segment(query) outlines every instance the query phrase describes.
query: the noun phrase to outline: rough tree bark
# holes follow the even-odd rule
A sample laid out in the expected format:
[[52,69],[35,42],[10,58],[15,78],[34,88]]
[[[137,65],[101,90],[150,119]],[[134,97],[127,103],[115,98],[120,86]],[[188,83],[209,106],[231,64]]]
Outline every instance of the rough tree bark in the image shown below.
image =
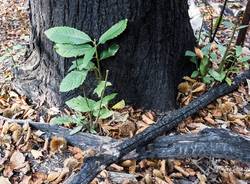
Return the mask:
[[128,28],[124,34],[116,40],[120,45],[121,48],[117,56],[104,64],[103,69],[109,68],[110,72],[109,80],[114,84],[114,88],[125,101],[139,107],[149,108],[161,111],[166,111],[175,108],[176,86],[185,72],[189,72],[190,64],[182,60],[181,56],[185,51],[194,47],[194,36],[189,22],[187,1],[177,0],[112,0],[76,0],[72,1],[58,0],[30,0],[30,12],[32,31],[32,43],[31,47],[32,51],[30,56],[24,64],[17,70],[14,88],[19,92],[26,95],[36,101],[45,101],[49,106],[60,105],[67,98],[71,97],[72,94],[66,94],[60,95],[58,91],[59,84],[69,65],[68,61],[58,56],[53,50],[52,43],[44,36],[44,31],[51,27],[65,25],[74,27],[89,33],[93,38],[97,38],[109,27],[120,20],[126,18],[129,20]]

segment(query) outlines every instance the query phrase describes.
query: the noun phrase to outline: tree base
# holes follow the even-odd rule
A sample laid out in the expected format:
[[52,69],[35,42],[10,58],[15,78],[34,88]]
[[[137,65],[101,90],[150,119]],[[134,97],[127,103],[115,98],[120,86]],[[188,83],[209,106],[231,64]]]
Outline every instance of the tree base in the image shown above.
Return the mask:
[[45,105],[49,107],[57,106],[57,107],[61,106],[63,102],[61,97],[58,91],[58,89],[60,82],[58,71],[48,70],[48,66],[47,66],[42,62],[44,58],[41,58],[40,54],[37,50],[33,50],[30,55],[26,60],[21,66],[14,70],[14,79],[12,82],[12,88],[17,91],[20,95],[28,97],[28,99],[35,103],[39,105]]
[[[165,0],[140,0],[136,1],[126,0],[121,1],[117,0],[109,0],[105,1],[93,0],[71,1],[59,0],[55,1],[49,0],[43,0],[43,3],[39,0],[30,1],[32,33],[32,46],[36,51],[38,55],[32,65],[31,70],[20,69],[16,78],[14,88],[22,94],[25,94],[34,101],[46,102],[49,106],[60,106],[66,100],[74,95],[80,95],[76,92],[60,94],[58,90],[60,82],[71,64],[68,59],[59,57],[55,52],[52,43],[44,36],[44,31],[52,27],[59,26],[68,26],[76,28],[87,33],[93,38],[98,39],[107,29],[120,20],[128,18],[128,25],[124,34],[113,40],[112,43],[120,44],[120,48],[116,56],[101,63],[103,74],[107,68],[110,71],[108,80],[113,84],[113,90],[119,94],[117,100],[124,99],[127,104],[140,108],[150,109],[161,112],[165,112],[176,108],[176,104],[177,86],[183,75],[190,72],[183,72],[183,70],[192,70],[192,63],[184,61],[182,57],[186,50],[192,50],[195,43],[195,38],[189,21],[187,1]],[[85,90],[88,95],[93,92],[87,83]],[[112,44],[107,42],[104,47],[108,47]]]

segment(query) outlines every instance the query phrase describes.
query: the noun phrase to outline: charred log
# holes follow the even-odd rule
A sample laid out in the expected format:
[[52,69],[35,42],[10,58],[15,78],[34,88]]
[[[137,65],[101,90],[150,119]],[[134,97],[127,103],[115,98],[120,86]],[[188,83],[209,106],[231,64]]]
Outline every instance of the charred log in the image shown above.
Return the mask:
[[[89,143],[78,142],[82,140],[84,141],[81,136],[91,136],[88,138],[95,140],[90,144],[95,145],[96,143],[97,147],[105,148],[95,156],[86,159],[80,172],[73,179],[72,183],[88,183],[95,178],[98,173],[111,164],[118,162],[135,149],[144,147],[145,146],[164,133],[167,133],[179,125],[179,123],[187,117],[193,114],[221,96],[225,95],[236,89],[242,83],[246,81],[246,79],[250,78],[250,69],[235,78],[231,86],[230,86],[225,83],[219,85],[211,89],[192,102],[187,106],[163,116],[153,125],[141,133],[136,135],[132,138],[121,142],[114,142],[110,139],[103,142],[101,138],[91,135],[81,134],[77,135],[79,138],[74,138],[70,136],[68,131],[63,130],[59,130],[59,128],[54,128],[53,132],[59,132],[72,142],[72,144],[84,148],[89,146]],[[227,147],[228,149],[225,156],[229,158],[236,158],[248,161],[249,157],[245,155],[245,151],[248,151],[247,148],[248,143],[244,140],[240,138],[236,140],[232,137],[230,146],[226,145],[226,142],[220,149],[217,143],[215,147],[218,152]],[[184,150],[179,150],[179,154],[180,158],[183,153],[190,153],[190,156],[197,156],[200,154],[205,156],[209,154],[216,156],[223,156],[217,153],[211,151],[200,153],[192,145],[198,145],[202,143],[198,141],[193,144],[185,144]],[[48,125],[32,123],[33,127],[49,132],[53,129]],[[164,158],[164,153],[166,157],[170,157],[170,152],[158,150],[159,147],[156,139],[156,143],[154,148],[159,152],[157,156]],[[236,145],[237,141],[243,141],[243,155],[238,154],[241,148]],[[141,155],[141,159],[151,156],[156,155],[154,151],[150,156],[149,152],[145,152]],[[215,136],[233,136],[229,134],[227,135],[221,131]],[[172,147],[172,150],[178,150],[181,146],[180,142],[174,147]],[[174,141],[170,138],[165,138],[165,141]],[[236,154],[227,155],[233,151],[234,149]],[[195,139],[191,135],[189,139]],[[107,144],[110,140],[113,144]],[[181,140],[176,137],[176,141]],[[204,148],[205,145],[203,144],[201,148]],[[77,139],[77,143],[73,141]],[[178,152],[176,152],[177,158],[178,156]],[[164,144],[167,145],[171,148],[167,143]],[[204,133],[200,135],[204,135]]]

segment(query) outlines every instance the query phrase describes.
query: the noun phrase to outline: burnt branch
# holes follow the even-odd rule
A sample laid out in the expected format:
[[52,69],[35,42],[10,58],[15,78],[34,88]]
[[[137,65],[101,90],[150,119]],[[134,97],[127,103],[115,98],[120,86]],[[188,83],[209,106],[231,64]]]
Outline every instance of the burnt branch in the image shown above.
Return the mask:
[[[130,139],[127,139],[122,142],[119,142],[107,137],[96,136],[86,133],[80,133],[74,136],[70,135],[69,130],[65,128],[51,125],[44,123],[38,123],[27,120],[16,120],[0,117],[0,120],[11,122],[15,122],[23,124],[28,122],[32,127],[45,132],[50,136],[55,135],[65,137],[70,144],[85,149],[92,148],[98,150],[99,153],[95,156],[86,159],[82,168],[78,174],[74,177],[70,183],[88,183],[94,179],[98,174],[101,171],[111,164],[116,163],[122,160],[136,158],[136,159],[153,158],[163,159],[166,158],[178,158],[204,156],[213,156],[219,158],[238,159],[244,161],[249,161],[249,156],[245,153],[249,152],[249,140],[229,133],[221,130],[216,131],[212,129],[211,130],[207,130],[198,135],[182,135],[156,138],[163,134],[168,132],[177,127],[180,122],[189,116],[193,114],[221,96],[225,95],[235,90],[242,83],[246,81],[246,79],[250,78],[250,69],[235,78],[233,83],[230,87],[225,83],[218,85],[196,99],[187,106],[179,109],[161,117],[157,122],[157,123],[146,129],[146,130]],[[149,143],[148,150],[134,154],[133,153],[134,150],[145,147]]]
[[240,136],[229,131],[224,129],[216,129],[212,128],[210,129],[205,129],[198,134],[194,135],[189,134],[185,135],[181,135],[163,136],[156,139],[155,141],[148,145],[146,150],[141,151],[137,153],[132,153],[124,157],[123,159],[134,159],[138,160],[149,159],[166,159],[173,158],[178,159],[189,158],[206,157],[210,157],[221,158],[231,160],[239,160],[245,162],[250,162],[250,157],[249,153],[250,149],[250,138]]
[[70,129],[62,127],[63,126],[52,125],[48,123],[35,122],[30,120],[28,120],[10,119],[2,116],[0,116],[0,121],[8,122],[11,123],[15,122],[19,124],[23,124],[28,123],[33,129],[37,129],[45,133],[45,136],[49,137],[55,136],[64,137],[67,141],[69,143],[74,146],[78,147],[84,150],[86,149],[90,149],[91,148],[100,151],[104,151],[106,146],[104,145],[108,145],[113,144],[119,142],[109,137],[99,136],[88,133],[86,133],[80,132],[74,135],[70,135]]
[[218,98],[231,92],[235,90],[241,83],[246,81],[246,79],[250,78],[250,69],[235,78],[232,85],[230,86],[225,83],[219,85],[211,89],[207,92],[196,99],[187,106],[179,109],[159,118],[157,123],[148,128],[139,134],[130,139],[124,141],[116,146],[111,146],[109,150],[105,152],[100,153],[96,156],[87,158],[82,168],[78,174],[71,183],[73,184],[82,183],[88,183],[92,181],[96,176],[100,172],[108,166],[113,163],[117,162],[130,152],[137,148],[142,147],[150,143],[156,138],[164,133],[171,131],[173,128],[177,127],[180,122],[189,116],[195,114],[199,110],[205,107],[212,102]]

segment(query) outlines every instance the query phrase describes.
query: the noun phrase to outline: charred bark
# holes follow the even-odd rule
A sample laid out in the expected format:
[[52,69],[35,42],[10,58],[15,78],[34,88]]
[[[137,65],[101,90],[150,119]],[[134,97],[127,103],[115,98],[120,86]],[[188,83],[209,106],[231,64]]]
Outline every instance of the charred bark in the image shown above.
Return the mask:
[[130,139],[124,141],[116,146],[111,146],[109,150],[105,152],[95,155],[97,156],[87,158],[81,170],[72,183],[75,184],[79,183],[79,181],[86,184],[92,181],[98,173],[111,164],[117,162],[130,152],[137,148],[144,146],[148,144],[160,135],[167,132],[171,131],[173,128],[177,127],[180,122],[189,116],[192,115],[219,97],[228,93],[234,90],[243,82],[250,77],[250,69],[244,73],[236,77],[232,85],[230,87],[225,83],[213,88],[192,102],[187,106],[167,114],[158,119],[156,123]]
[[[179,123],[187,117],[195,113],[199,110],[203,108],[213,101],[220,97],[229,93],[236,89],[239,85],[245,81],[250,78],[250,69],[235,78],[231,86],[230,86],[225,83],[219,85],[211,89],[206,93],[202,95],[187,106],[163,116],[153,125],[141,133],[134,136],[133,138],[125,140],[122,142],[113,142],[110,145],[105,143],[99,143],[98,139],[94,138],[93,140],[98,140],[92,142],[93,144],[100,145],[101,150],[96,156],[87,158],[81,170],[71,182],[72,183],[88,183],[101,171],[106,167],[121,160],[132,151],[145,146],[151,142],[156,138],[164,133],[167,133],[173,129],[178,126]],[[200,154],[204,156],[208,154],[213,154],[218,156],[222,156],[222,153],[220,154],[213,152],[198,152],[194,146],[193,148],[193,144],[188,143],[184,146],[185,150],[178,150],[183,146],[179,143],[171,147],[171,141],[175,140],[171,138],[165,138],[165,145],[168,145],[164,152],[157,150],[157,140],[155,146],[156,150],[159,151],[158,155],[156,153],[151,155],[146,151],[141,155],[146,154],[140,158],[144,158],[156,155],[163,158],[165,157],[170,157],[173,152],[169,149],[170,152],[167,152],[168,148],[172,148],[172,151],[178,151],[175,152],[177,157],[181,157],[182,154],[186,154],[190,153],[190,156],[197,156]],[[226,145],[227,141],[222,147],[215,147],[218,152],[224,150],[223,154],[226,153],[227,158],[233,158],[241,159],[245,161],[249,161],[249,156],[245,155],[245,152],[248,152],[247,148],[249,148],[248,143],[243,141],[244,145],[243,147],[237,147],[237,142],[240,142],[244,139],[238,139],[236,142],[236,139],[232,138],[232,142],[230,142],[230,146]],[[33,126],[43,130],[43,126],[45,126],[45,131],[47,130],[49,133],[52,129],[49,125],[45,125],[41,126],[33,123]],[[69,133],[66,131],[62,131],[67,139],[69,137]],[[81,137],[76,142],[71,142],[76,145],[80,143]],[[235,149],[237,154],[227,155]],[[192,143],[199,145],[202,143],[198,141]],[[243,149],[242,154],[244,155],[238,154],[240,149]],[[201,147],[202,148],[206,147],[204,143]],[[190,141],[194,137],[190,136]],[[70,139],[74,141],[76,137]],[[177,136],[176,141],[180,140]],[[55,131],[60,132],[57,128]],[[226,148],[230,149],[225,152]],[[219,145],[215,142],[215,146]]]
[[215,129],[211,128],[202,130],[199,134],[193,135],[190,134],[186,135],[181,135],[163,136],[158,138],[147,146],[148,149],[146,149],[142,152],[139,152],[133,155],[134,154],[127,155],[122,159],[134,159],[138,160],[149,159],[167,159],[171,158],[178,159],[194,158],[203,157],[212,157],[225,159],[232,160],[239,160],[245,162],[250,162],[250,157],[249,153],[250,149],[250,139],[246,137],[240,136],[234,133],[228,131],[224,129]]
[[103,63],[103,71],[108,68],[110,72],[109,80],[113,83],[114,90],[128,103],[139,107],[143,107],[163,111],[171,110],[175,108],[176,87],[182,76],[191,70],[190,63],[183,60],[182,56],[186,50],[193,49],[194,43],[194,36],[189,22],[187,1],[171,0],[167,1],[161,0],[137,0],[133,1],[129,0],[76,0],[72,1],[56,0],[30,0],[32,35],[32,54],[23,65],[19,68],[17,73],[14,87],[20,93],[32,98],[36,102],[46,101],[49,106],[61,105],[65,99],[72,97],[76,93],[69,93],[61,95],[58,91],[59,84],[69,66],[69,61],[58,56],[53,50],[52,43],[44,36],[44,31],[52,27],[65,25],[74,27],[84,31],[90,34],[92,38],[97,38],[109,27],[120,20],[126,18],[129,20],[128,28],[124,34],[114,41],[120,44],[120,50],[117,56]]
[[[120,159],[123,160],[132,160],[155,159],[182,159],[186,158],[209,157],[222,158],[224,159],[237,160],[250,163],[250,155],[248,154],[250,150],[250,139],[236,134],[224,129],[218,129],[213,128],[202,130],[200,133],[192,135],[192,134],[181,135],[161,136],[155,139],[155,140],[144,147],[140,147],[140,149],[134,150]],[[16,120],[0,117],[0,120],[14,122],[21,124],[29,123],[32,128],[45,132],[45,137],[49,137],[56,136],[63,137],[67,140],[69,144],[80,148],[84,150],[91,149],[100,152],[108,151],[112,145],[117,145],[122,142],[108,137],[100,136],[87,133],[79,133],[74,135],[70,135],[70,130],[66,128],[56,126],[52,126],[48,124],[23,120]]]

